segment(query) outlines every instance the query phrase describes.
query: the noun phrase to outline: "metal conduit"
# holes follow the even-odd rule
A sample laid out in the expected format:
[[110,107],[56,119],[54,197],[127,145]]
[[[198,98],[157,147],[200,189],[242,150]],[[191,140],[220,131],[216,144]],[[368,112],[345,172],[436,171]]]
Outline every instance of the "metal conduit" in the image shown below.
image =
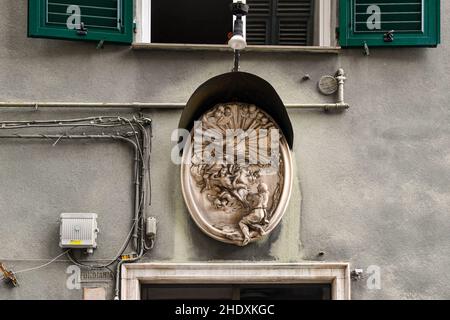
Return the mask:
[[[125,260],[120,257],[126,249],[131,238],[125,242],[121,252],[119,256],[114,258],[109,264],[93,266],[79,263],[71,258],[70,251],[68,254],[69,260],[78,265],[83,267],[94,268],[105,268],[117,261],[116,273],[115,292],[115,299],[120,299],[120,273],[121,265],[125,262],[131,263],[140,259],[144,254],[146,250],[150,250],[154,245],[147,246],[144,237],[144,219],[146,215],[147,204],[150,202],[150,197],[145,189],[150,188],[149,173],[149,164],[151,148],[151,135],[147,131],[146,126],[151,124],[151,120],[147,118],[133,119],[132,120],[120,117],[106,116],[101,117],[91,117],[75,119],[55,120],[9,121],[0,121],[0,130],[31,128],[76,127],[112,127],[129,126],[133,131],[122,134],[66,134],[21,134],[17,133],[13,134],[0,135],[0,139],[50,139],[55,140],[56,145],[61,139],[70,140],[94,140],[98,139],[103,140],[115,140],[124,142],[132,146],[134,151],[135,191],[132,237],[135,254]],[[135,138],[136,142],[132,140]]]
[[[100,102],[0,102],[0,109],[5,108],[27,108],[27,107],[36,109],[43,108],[82,108],[127,109],[137,109],[141,110],[146,109],[183,109],[186,105],[186,103],[181,103],[169,102],[165,103],[143,102],[110,102],[106,103]],[[344,87],[346,79],[344,70],[341,67],[336,73],[335,78],[337,81],[337,101],[334,103],[289,103],[284,106],[289,109],[319,109],[324,111],[328,111],[332,110],[339,111],[345,110],[349,108],[349,104],[345,103],[344,96]]]
[[[138,110],[147,109],[182,109],[185,107],[185,103],[143,103],[137,102],[125,103],[108,103],[86,102],[0,102],[0,109],[5,108],[32,108],[36,109],[45,108],[87,108],[120,109],[140,109]],[[286,108],[291,109],[303,109],[340,110],[344,110],[350,107],[346,102],[338,102],[336,103],[327,103],[305,104],[285,104]]]

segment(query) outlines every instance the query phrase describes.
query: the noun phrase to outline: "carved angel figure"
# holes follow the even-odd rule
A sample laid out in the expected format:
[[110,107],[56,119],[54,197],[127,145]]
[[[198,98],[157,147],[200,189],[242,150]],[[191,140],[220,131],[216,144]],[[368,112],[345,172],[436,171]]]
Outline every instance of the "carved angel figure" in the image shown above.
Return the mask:
[[252,204],[250,213],[249,213],[242,218],[239,223],[239,226],[244,236],[243,245],[247,245],[250,240],[250,229],[254,229],[260,233],[261,235],[265,235],[265,230],[264,232],[263,226],[269,223],[267,219],[267,207],[269,198],[269,194],[268,187],[265,183],[259,183],[256,193],[250,194],[248,196]]

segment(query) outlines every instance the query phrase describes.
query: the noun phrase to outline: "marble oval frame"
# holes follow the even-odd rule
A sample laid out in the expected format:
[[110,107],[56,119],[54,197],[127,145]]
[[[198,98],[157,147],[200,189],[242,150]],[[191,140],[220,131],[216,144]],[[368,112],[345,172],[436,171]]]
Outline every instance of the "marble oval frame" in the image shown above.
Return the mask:
[[[192,153],[192,143],[191,139],[187,139],[186,143],[183,149],[181,168],[181,187],[184,200],[190,215],[196,224],[205,234],[214,239],[222,242],[239,246],[243,246],[242,241],[232,240],[226,237],[221,230],[213,226],[205,219],[203,214],[196,203],[194,194],[195,190],[190,179],[190,162],[186,159],[191,159]],[[283,161],[283,173],[284,177],[283,186],[278,204],[272,216],[266,229],[266,236],[270,234],[277,226],[280,222],[288,206],[293,186],[293,167],[291,151],[284,136],[280,138],[280,157]],[[252,238],[249,243],[256,242],[262,238]]]

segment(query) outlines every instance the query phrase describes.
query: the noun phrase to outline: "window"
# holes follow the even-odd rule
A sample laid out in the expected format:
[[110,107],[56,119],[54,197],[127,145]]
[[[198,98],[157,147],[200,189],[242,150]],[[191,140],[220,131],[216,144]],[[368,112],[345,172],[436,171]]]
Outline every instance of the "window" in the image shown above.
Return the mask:
[[[164,0],[137,0],[136,7],[137,33],[135,43],[198,44],[227,44],[233,28],[233,18],[231,13],[230,6],[234,0],[196,0],[195,2],[179,0],[170,1]],[[335,46],[335,28],[337,5],[335,0],[241,0],[250,6],[249,14],[244,19],[244,31],[249,45],[304,46]]]
[[[28,0],[28,33],[29,37],[120,42],[118,43],[145,43],[226,45],[233,31],[233,18],[230,7],[234,0],[196,0],[196,2],[181,0]],[[335,36],[336,9],[337,5],[335,0],[241,0],[251,5],[248,16],[244,18],[244,29],[249,45],[304,46],[319,46],[332,47],[336,45]]]
[[369,46],[437,46],[440,42],[440,0],[378,0],[374,1],[366,0],[340,0],[340,43],[342,47],[364,46],[365,44]]
[[82,40],[105,41],[127,43],[131,43],[133,39],[133,0],[29,0],[28,5],[28,36],[33,37]]
[[151,36],[152,42],[161,43],[182,43],[199,44],[203,43],[214,44],[227,44],[229,33],[233,30],[231,14],[230,10],[231,0],[213,0],[177,1],[175,6],[174,1],[160,0],[151,0]]
[[[250,46],[258,46],[299,47],[303,46],[334,47],[392,46],[421,46],[436,47],[440,42],[440,0],[279,0],[241,0],[250,6],[248,16],[244,18],[244,33]],[[28,35],[32,37],[101,41],[144,44],[156,43],[163,44],[184,44],[226,45],[233,29],[233,20],[230,8],[231,3],[239,0],[199,0],[193,1],[177,0],[29,0]],[[336,37],[339,3],[339,14],[338,43]]]

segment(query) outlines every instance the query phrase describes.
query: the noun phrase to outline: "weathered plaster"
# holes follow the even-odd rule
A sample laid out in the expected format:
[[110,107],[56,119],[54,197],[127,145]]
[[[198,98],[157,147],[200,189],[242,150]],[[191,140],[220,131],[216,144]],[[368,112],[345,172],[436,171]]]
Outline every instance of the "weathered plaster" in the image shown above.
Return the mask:
[[[281,226],[272,233],[267,241],[243,249],[217,242],[202,234],[190,219],[179,192],[179,168],[169,161],[171,148],[170,135],[180,116],[180,111],[150,111],[146,114],[154,120],[152,164],[153,202],[151,214],[158,218],[158,237],[154,251],[148,254],[145,261],[298,261],[302,260],[349,261],[353,267],[364,268],[374,264],[381,267],[381,290],[368,290],[364,280],[352,283],[352,299],[386,298],[449,298],[450,268],[450,183],[448,178],[450,150],[449,122],[450,76],[449,20],[450,2],[442,1],[442,45],[437,48],[372,49],[369,57],[363,56],[360,49],[342,50],[341,54],[259,53],[243,53],[242,69],[256,74],[271,82],[285,102],[329,102],[334,98],[321,96],[316,90],[316,82],[322,75],[332,74],[341,66],[347,71],[346,100],[352,108],[344,114],[329,114],[293,110],[289,112],[295,133],[294,150],[297,174],[302,193],[301,217],[296,215],[299,203],[293,203]],[[198,85],[213,76],[230,70],[232,63],[230,54],[218,52],[133,51],[126,47],[107,44],[103,50],[96,50],[93,43],[74,42],[26,38],[26,0],[11,1],[0,0],[0,101],[17,101],[185,102]],[[69,210],[98,212],[102,231],[94,258],[112,258],[129,229],[132,205],[130,176],[131,158],[127,150],[114,144],[80,145],[59,144],[53,148],[45,144],[16,145],[0,142],[0,259],[49,258],[59,255],[57,221],[60,212]],[[12,290],[0,285],[0,299],[37,298],[74,299],[82,297],[82,291],[68,291],[65,286],[67,262],[58,262],[38,272],[20,275],[21,287]],[[124,110],[47,110],[0,111],[1,119],[52,119],[107,114],[128,115]],[[5,261],[15,269],[23,269],[35,264]],[[300,81],[305,73],[309,73],[313,81]],[[326,253],[318,258],[318,251]]]

